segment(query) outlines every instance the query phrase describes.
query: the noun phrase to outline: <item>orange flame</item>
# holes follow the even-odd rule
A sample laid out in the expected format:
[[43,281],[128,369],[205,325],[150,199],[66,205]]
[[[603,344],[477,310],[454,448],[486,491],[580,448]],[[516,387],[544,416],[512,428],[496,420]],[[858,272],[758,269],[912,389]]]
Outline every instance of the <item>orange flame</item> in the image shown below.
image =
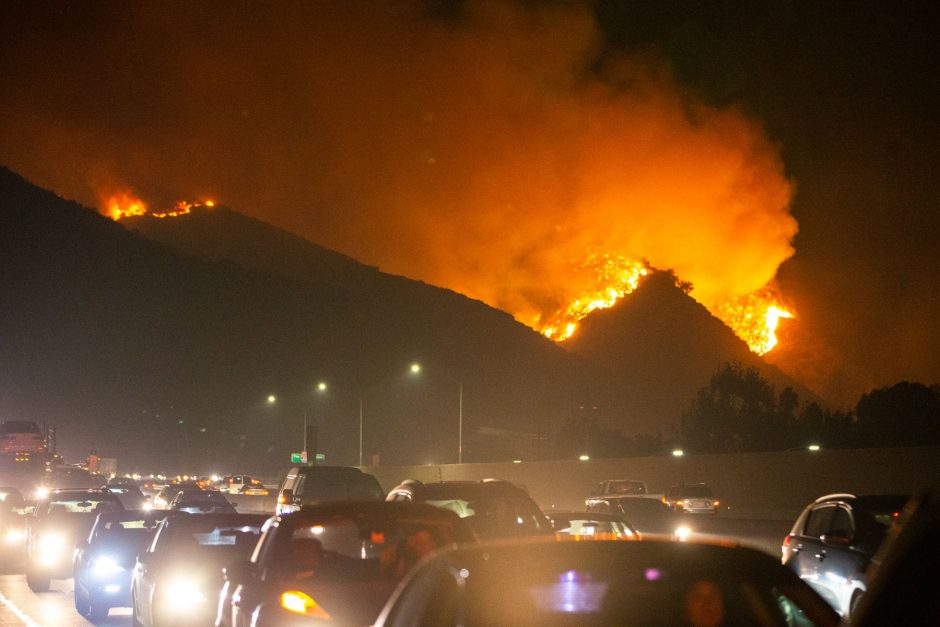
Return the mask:
[[794,318],[794,314],[783,307],[768,288],[749,294],[738,296],[719,306],[717,314],[741,339],[745,341],[753,352],[763,356],[777,345],[776,330],[780,320],[786,318]]
[[591,270],[596,274],[596,279],[592,288],[583,296],[575,300],[543,324],[537,319],[536,325],[545,336],[559,342],[570,338],[576,330],[578,322],[594,310],[610,308],[621,298],[635,290],[643,277],[650,273],[646,263],[631,260],[615,254],[591,254],[581,268]]
[[109,217],[117,221],[129,217],[146,215],[160,219],[182,216],[191,213],[192,209],[205,206],[211,208],[215,206],[215,201],[211,199],[196,202],[178,201],[172,209],[164,211],[152,211],[148,209],[146,204],[129,193],[125,192],[120,194],[112,195],[107,203]]
[[116,221],[126,217],[135,216],[141,216],[146,214],[148,210],[144,202],[128,191],[123,191],[111,195],[105,203],[107,210],[107,215]]
[[[591,255],[580,269],[594,272],[596,276],[594,284],[585,295],[576,299],[545,322],[537,318],[532,325],[547,337],[557,342],[561,342],[571,337],[577,329],[579,321],[595,310],[609,308],[624,296],[632,293],[650,272],[648,263],[633,260],[611,253]],[[777,345],[776,330],[780,319],[794,317],[793,313],[782,306],[769,288],[764,288],[753,293],[735,296],[731,300],[709,308],[722,321],[757,354],[764,355]]]

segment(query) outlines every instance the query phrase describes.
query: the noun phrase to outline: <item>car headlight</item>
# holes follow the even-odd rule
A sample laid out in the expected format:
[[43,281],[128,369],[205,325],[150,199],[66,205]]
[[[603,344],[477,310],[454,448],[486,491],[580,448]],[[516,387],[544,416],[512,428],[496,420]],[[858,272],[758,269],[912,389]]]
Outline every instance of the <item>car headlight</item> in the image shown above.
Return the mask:
[[143,503],[142,508],[145,511],[149,511],[153,510],[153,503],[148,500]]
[[4,539],[6,544],[17,544],[21,542],[25,539],[25,532],[21,529],[13,528],[9,528],[4,535]]
[[95,575],[100,576],[112,575],[123,571],[126,569],[117,563],[112,557],[103,556],[95,559],[92,564],[92,570]]
[[49,496],[50,490],[49,488],[41,487],[35,490],[35,496],[37,500],[42,500]]
[[687,541],[691,534],[691,529],[686,526],[680,526],[675,529],[674,533],[677,540],[682,541]]
[[183,576],[168,579],[163,588],[162,596],[166,608],[178,612],[183,612],[195,606],[202,604],[206,602],[206,597],[197,582],[191,578]]
[[290,590],[281,594],[280,599],[280,603],[283,608],[291,612],[307,616],[324,620],[331,620],[331,617],[317,602],[304,592],[296,590]]
[[36,550],[39,563],[47,566],[53,564],[61,559],[66,551],[66,544],[65,539],[61,534],[55,533],[48,533],[40,536],[37,541]]

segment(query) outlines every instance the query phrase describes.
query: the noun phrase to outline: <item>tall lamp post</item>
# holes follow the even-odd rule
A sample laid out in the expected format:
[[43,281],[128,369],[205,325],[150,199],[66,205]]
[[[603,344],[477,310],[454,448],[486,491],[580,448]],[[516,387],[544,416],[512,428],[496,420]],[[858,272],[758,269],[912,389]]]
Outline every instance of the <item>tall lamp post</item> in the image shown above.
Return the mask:
[[[463,389],[462,382],[458,382],[458,464],[462,464],[462,456],[463,448],[462,443],[463,421]],[[419,373],[421,370],[421,365],[416,363],[411,365],[411,372],[415,374]]]

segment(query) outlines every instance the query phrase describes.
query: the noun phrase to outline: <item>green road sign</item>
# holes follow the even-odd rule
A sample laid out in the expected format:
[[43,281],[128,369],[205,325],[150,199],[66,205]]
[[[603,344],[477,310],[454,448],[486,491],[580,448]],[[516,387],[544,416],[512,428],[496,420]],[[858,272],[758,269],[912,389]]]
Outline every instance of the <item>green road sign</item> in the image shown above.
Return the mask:
[[301,452],[297,453],[291,453],[291,463],[307,463],[307,457],[306,452]]
[[315,457],[316,462],[321,462],[325,461],[325,454],[323,453],[317,453]]

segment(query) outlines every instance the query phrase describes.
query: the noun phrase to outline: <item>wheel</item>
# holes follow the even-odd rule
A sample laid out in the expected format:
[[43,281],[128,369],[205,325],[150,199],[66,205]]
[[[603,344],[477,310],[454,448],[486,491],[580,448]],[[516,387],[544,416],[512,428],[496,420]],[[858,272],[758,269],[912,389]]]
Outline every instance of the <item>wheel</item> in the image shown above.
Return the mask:
[[50,582],[50,577],[39,575],[28,569],[26,576],[28,588],[34,592],[45,592],[49,590]]
[[79,585],[76,585],[74,592],[74,605],[77,613],[86,618],[90,618],[90,605],[87,593],[84,593]]

